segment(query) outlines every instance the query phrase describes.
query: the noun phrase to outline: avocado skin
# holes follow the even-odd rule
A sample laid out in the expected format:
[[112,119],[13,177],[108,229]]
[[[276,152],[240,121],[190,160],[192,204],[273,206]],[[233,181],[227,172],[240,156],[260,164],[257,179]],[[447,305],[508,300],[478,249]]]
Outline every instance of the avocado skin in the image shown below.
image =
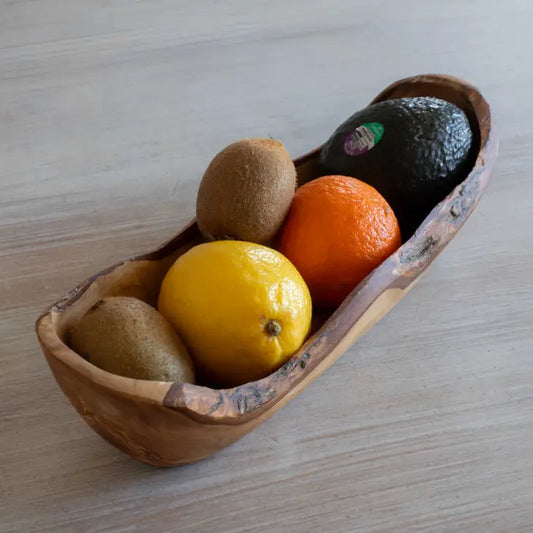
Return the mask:
[[[464,112],[452,103],[433,97],[414,97],[389,100],[372,105],[354,114],[339,126],[321,150],[320,163],[326,173],[353,176],[374,186],[385,198],[393,209],[398,219],[404,241],[412,234],[435,205],[439,202],[458,184],[465,179],[473,164],[473,137],[469,122]],[[383,136],[374,147],[360,155],[349,155],[343,150],[347,135],[363,124],[377,122],[384,126]]]

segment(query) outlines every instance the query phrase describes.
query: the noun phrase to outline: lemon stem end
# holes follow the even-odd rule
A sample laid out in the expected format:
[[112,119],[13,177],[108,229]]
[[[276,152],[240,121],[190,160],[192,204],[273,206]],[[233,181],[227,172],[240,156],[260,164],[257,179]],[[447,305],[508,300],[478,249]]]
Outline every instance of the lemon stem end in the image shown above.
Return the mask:
[[280,323],[274,320],[268,320],[270,321],[266,324],[265,329],[266,333],[270,336],[277,336],[281,334],[282,328]]

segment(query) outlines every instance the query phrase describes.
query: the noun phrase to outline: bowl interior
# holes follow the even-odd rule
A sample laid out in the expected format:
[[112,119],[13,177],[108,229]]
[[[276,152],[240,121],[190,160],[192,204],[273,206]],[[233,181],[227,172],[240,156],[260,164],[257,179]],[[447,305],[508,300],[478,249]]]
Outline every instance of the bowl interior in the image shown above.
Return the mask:
[[59,302],[53,306],[54,322],[57,334],[63,343],[68,346],[70,342],[69,334],[86,312],[100,299],[112,296],[129,296],[137,298],[155,307],[157,302],[160,286],[166,273],[175,260],[195,245],[200,244],[203,240],[196,224],[192,224],[181,234],[178,239],[174,239],[155,252],[121,262],[93,276],[69,293]]

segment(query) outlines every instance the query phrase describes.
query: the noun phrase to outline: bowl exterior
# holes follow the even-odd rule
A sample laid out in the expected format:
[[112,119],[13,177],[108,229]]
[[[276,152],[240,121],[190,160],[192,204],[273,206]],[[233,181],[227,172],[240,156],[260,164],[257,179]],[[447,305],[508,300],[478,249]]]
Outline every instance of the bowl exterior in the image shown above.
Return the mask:
[[[144,256],[130,259],[97,274],[73,290],[37,321],[37,336],[55,378],[65,395],[89,426],[105,439],[134,458],[156,466],[174,466],[203,459],[239,439],[274,414],[334,362],[343,352],[397,303],[454,236],[474,209],[486,186],[496,158],[498,144],[492,128],[488,104],[475,89],[454,78],[428,75],[402,80],[385,89],[375,100],[425,93],[445,96],[469,109],[469,117],[479,125],[480,154],[470,175],[433,210],[411,238],[362,282],[287,364],[263,380],[231,389],[219,390],[178,383],[146,382],[113,376],[98,369],[68,348],[64,326],[58,327],[60,317],[79,318],[99,298],[113,294],[129,295],[151,302],[164,274],[177,256],[202,240],[194,221],[166,245]],[[300,184],[316,177],[318,149],[296,161]]]
[[257,419],[239,425],[208,424],[195,420],[180,412],[169,408],[160,403],[141,398],[112,389],[96,382],[66,364],[49,351],[45,345],[41,344],[42,348],[55,379],[70,402],[88,425],[107,441],[136,459],[155,466],[174,466],[188,463],[203,459],[234,442],[259,424],[261,420]]

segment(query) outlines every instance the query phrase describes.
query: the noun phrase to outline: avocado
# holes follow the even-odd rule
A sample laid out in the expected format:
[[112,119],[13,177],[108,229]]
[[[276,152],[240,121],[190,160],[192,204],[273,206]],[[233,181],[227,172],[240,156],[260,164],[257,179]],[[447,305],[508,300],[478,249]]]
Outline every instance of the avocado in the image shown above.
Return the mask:
[[376,188],[390,204],[398,219],[404,240],[410,237],[434,206],[439,202],[458,184],[465,179],[474,162],[473,135],[468,119],[462,110],[452,103],[433,97],[406,97],[376,103],[354,114],[339,126],[321,150],[320,162],[326,173],[348,175],[366,182]]

